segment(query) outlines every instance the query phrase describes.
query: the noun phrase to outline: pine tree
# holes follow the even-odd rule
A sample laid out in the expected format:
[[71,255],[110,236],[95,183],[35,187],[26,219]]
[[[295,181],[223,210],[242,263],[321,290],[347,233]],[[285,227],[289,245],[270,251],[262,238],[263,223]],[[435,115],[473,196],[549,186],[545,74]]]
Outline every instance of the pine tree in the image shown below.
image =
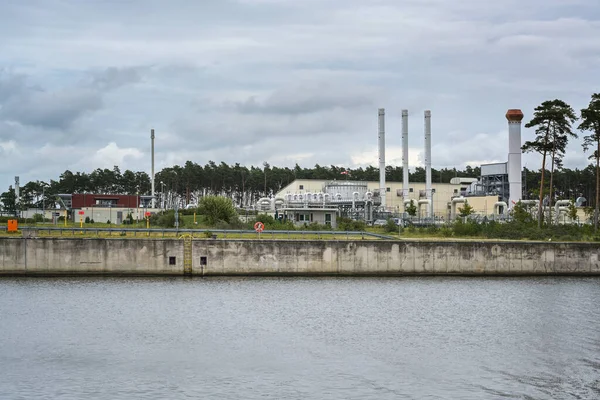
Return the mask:
[[549,192],[550,198],[550,208],[552,205],[552,192],[554,169],[557,160],[561,160],[564,154],[569,137],[578,137],[573,133],[571,125],[577,118],[571,106],[561,100],[556,99],[544,102],[535,108],[534,116],[530,122],[525,125],[526,128],[536,128],[536,138],[532,141],[528,141],[522,146],[522,150],[526,152],[534,151],[542,154],[541,179],[539,197],[539,205],[538,226],[541,227],[542,222],[546,159],[549,153],[551,157],[551,179]]
[[584,136],[583,148],[586,152],[591,148],[595,148],[594,153],[588,158],[596,160],[596,195],[594,217],[594,227],[596,232],[598,228],[599,213],[600,195],[600,93],[594,93],[588,107],[581,110],[581,122],[578,128],[579,130],[592,132],[589,136]]

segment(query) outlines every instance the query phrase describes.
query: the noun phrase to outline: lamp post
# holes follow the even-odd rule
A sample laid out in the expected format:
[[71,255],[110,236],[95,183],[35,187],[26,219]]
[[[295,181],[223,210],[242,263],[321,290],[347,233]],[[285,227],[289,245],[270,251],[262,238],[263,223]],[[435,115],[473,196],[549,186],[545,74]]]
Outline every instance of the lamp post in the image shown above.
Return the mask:
[[161,187],[161,208],[164,209],[165,207],[165,200],[164,185],[163,181],[160,181]]
[[45,222],[45,184],[42,184],[42,222]]

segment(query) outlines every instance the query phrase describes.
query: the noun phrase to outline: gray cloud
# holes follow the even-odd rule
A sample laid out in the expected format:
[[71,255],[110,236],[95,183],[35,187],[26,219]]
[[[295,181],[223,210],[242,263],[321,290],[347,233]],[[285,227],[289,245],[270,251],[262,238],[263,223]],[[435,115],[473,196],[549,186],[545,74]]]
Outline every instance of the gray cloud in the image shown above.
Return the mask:
[[302,114],[327,111],[334,109],[365,109],[376,106],[377,93],[373,88],[357,87],[350,84],[345,85],[329,82],[316,81],[310,82],[299,82],[294,86],[277,90],[272,93],[262,101],[253,95],[245,101],[237,104],[237,110],[242,113],[285,114]]
[[[26,2],[0,2],[0,65],[10,66],[0,72],[0,186],[6,186],[17,173],[24,179],[45,179],[58,176],[67,166],[93,169],[98,158],[110,154],[122,155],[123,167],[148,170],[149,128],[157,130],[157,159],[164,163],[212,160],[259,164],[263,161],[292,165],[376,163],[377,107],[386,107],[387,142],[391,149],[400,146],[400,109],[410,110],[410,148],[422,149],[423,109],[433,110],[433,167],[458,166],[475,161],[504,161],[507,153],[505,109],[519,107],[529,119],[535,106],[547,99],[562,98],[578,110],[588,104],[590,94],[600,90],[596,76],[600,66],[600,6],[595,0],[543,0],[494,2],[430,0],[327,1],[229,0],[174,0],[167,5],[161,0],[117,2],[61,0],[33,0]],[[579,140],[571,143],[565,162],[568,167],[585,167]],[[528,167],[539,164],[536,155],[526,155]],[[529,140],[534,134],[525,128],[522,140]],[[70,164],[69,154],[78,154],[76,164]],[[69,146],[68,152],[59,152],[60,145]],[[35,153],[45,146],[53,151]],[[30,154],[38,154],[33,167]]]
[[103,90],[108,90],[115,89],[128,84],[140,82],[141,78],[140,72],[141,68],[132,67],[122,68],[110,67],[101,72],[94,74],[94,84]]
[[10,75],[4,78],[0,74],[0,93],[4,93],[0,98],[0,118],[9,121],[17,122],[21,124],[61,130],[68,129],[77,120],[86,114],[100,109],[103,105],[103,97],[106,92],[127,84],[139,81],[140,77],[137,70],[132,68],[121,69],[112,67],[101,72],[93,74],[92,84],[79,83],[73,87],[50,90],[26,86],[26,77],[22,75]]

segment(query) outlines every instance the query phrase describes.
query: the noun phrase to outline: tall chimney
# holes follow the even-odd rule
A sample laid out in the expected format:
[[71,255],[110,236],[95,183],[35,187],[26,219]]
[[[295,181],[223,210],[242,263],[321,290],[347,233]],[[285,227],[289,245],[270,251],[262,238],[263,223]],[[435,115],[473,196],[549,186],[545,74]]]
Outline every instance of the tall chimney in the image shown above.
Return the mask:
[[403,154],[402,158],[403,166],[403,200],[407,200],[409,197],[409,163],[408,156],[409,158],[408,145],[408,110],[402,110],[402,148]]
[[520,109],[509,109],[506,114],[506,117],[508,121],[509,135],[508,173],[509,187],[509,208],[512,208],[516,203],[522,199],[521,152],[521,123],[524,116]]
[[430,203],[430,208],[427,212],[428,216],[433,217],[432,188],[431,161],[431,110],[425,110],[424,115],[424,128],[425,132],[424,136],[425,148],[425,158],[426,180],[426,196]]
[[380,189],[381,207],[385,210],[386,202],[385,172],[385,109],[381,107],[378,111],[378,124],[379,132],[378,136],[379,150],[379,160],[380,182]]
[[155,208],[155,197],[154,199],[155,191],[155,177],[154,168],[155,164],[154,159],[154,140],[155,138],[154,129],[151,129],[151,197],[151,208]]

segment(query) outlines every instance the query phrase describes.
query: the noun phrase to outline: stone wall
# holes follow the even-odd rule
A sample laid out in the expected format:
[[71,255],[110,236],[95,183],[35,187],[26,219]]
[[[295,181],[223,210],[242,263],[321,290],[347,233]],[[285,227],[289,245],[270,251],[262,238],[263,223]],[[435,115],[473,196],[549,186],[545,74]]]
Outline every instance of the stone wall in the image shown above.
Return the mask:
[[[355,240],[351,241],[256,240],[221,239],[217,240],[193,240],[192,245],[192,274],[207,276],[232,275],[506,275],[549,275],[553,274],[600,275],[600,244],[586,243],[461,241],[389,241]],[[0,275],[17,274],[36,275],[77,274],[184,275],[184,242],[176,239],[30,238],[0,238]]]

